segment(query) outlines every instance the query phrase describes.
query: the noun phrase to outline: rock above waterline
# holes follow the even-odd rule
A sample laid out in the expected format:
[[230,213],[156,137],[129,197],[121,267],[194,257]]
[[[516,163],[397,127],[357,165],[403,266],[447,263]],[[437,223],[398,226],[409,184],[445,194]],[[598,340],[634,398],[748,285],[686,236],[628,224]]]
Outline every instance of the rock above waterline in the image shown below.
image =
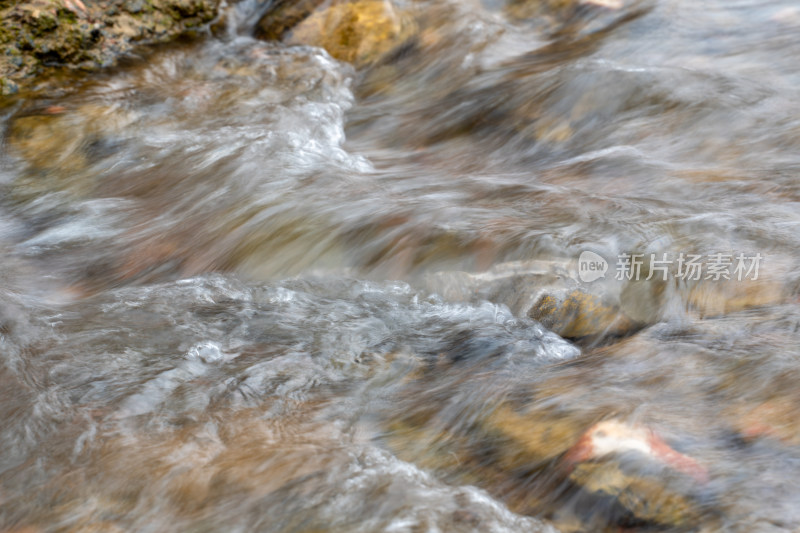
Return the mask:
[[324,48],[336,59],[352,63],[358,67],[379,63],[408,42],[417,32],[416,24],[410,15],[389,2],[374,0],[365,0],[352,2],[337,3],[328,7],[315,9],[317,2],[307,1],[295,4],[285,3],[265,15],[259,23],[258,36],[269,39],[280,39],[289,44],[318,46]]
[[217,16],[219,0],[101,0],[85,4],[79,0],[25,0],[11,4],[0,4],[0,47],[5,51],[0,56],[0,94],[6,95],[15,93],[22,86],[28,85],[40,75],[61,69],[73,69],[90,70],[115,64],[120,57],[130,52],[136,45],[161,43],[197,30]]

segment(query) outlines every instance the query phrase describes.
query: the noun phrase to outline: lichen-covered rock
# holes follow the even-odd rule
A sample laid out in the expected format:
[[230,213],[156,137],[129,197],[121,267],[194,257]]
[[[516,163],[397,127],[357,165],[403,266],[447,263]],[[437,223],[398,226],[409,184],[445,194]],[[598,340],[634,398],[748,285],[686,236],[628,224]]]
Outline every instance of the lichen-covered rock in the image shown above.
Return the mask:
[[26,0],[18,3],[0,5],[0,47],[5,51],[0,56],[0,95],[13,94],[40,74],[52,72],[54,68],[93,69],[114,64],[120,56],[131,51],[135,45],[164,42],[197,29],[216,17],[219,0],[104,0],[85,4],[79,0]]
[[416,33],[416,25],[410,15],[390,2],[379,0],[361,0],[361,1],[338,3],[326,8],[311,11],[307,16],[302,16],[313,6],[313,2],[301,2],[296,6],[286,6],[281,10],[270,13],[261,21],[259,35],[268,38],[280,38],[289,44],[318,46],[324,48],[334,57],[360,67],[378,63],[410,41]]

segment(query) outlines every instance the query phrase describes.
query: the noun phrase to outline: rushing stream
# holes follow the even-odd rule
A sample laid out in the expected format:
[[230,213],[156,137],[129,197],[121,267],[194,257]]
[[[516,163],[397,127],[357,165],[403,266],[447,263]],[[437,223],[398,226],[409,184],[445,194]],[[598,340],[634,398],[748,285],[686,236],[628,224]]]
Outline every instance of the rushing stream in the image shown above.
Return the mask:
[[368,13],[378,4],[397,15],[397,32],[344,52],[305,37],[319,14],[346,8],[323,2],[301,27],[279,40],[260,39],[275,3],[243,0],[197,40],[146,51],[125,65],[0,102],[0,532],[389,532],[800,531],[800,60],[800,8],[795,0],[524,1],[520,0],[362,0],[351,5]]

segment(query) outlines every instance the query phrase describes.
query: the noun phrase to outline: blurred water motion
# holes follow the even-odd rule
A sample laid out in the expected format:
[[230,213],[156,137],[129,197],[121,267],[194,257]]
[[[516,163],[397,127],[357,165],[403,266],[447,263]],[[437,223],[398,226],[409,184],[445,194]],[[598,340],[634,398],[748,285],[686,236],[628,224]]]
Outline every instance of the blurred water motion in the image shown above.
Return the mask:
[[[230,7],[212,37],[148,52],[131,65],[1,102],[0,339],[0,531],[620,531],[800,531],[800,397],[798,393],[800,134],[800,9],[790,1],[418,1],[360,2],[243,2]],[[719,254],[761,256],[760,271],[742,279],[660,279],[654,260],[643,262],[641,276],[618,280],[616,258],[637,254],[645,258],[693,254],[707,259]],[[577,258],[587,250],[609,262],[607,275],[589,284],[579,280]]]

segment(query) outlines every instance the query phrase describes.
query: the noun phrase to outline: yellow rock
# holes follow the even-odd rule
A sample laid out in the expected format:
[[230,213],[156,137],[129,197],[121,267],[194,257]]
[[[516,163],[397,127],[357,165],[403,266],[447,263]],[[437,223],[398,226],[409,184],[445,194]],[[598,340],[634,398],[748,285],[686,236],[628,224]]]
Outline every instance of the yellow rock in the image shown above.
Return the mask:
[[587,424],[571,416],[560,417],[532,410],[517,412],[507,405],[503,404],[483,420],[483,430],[503,445],[496,447],[495,453],[502,468],[507,471],[518,469],[533,469],[544,466],[564,453],[579,439]]
[[574,290],[563,295],[556,293],[547,293],[540,297],[528,313],[529,317],[539,321],[548,328],[565,338],[578,338],[598,335],[609,336],[620,336],[631,332],[636,328],[636,324],[623,314],[621,310],[615,306],[605,304],[600,297],[578,290]]
[[303,44],[323,47],[334,57],[340,60],[350,62],[359,67],[377,63],[406,42],[416,33],[416,25],[407,13],[396,9],[389,1],[368,0],[349,3],[336,4],[326,9],[314,12],[292,29],[286,41],[291,44]]

